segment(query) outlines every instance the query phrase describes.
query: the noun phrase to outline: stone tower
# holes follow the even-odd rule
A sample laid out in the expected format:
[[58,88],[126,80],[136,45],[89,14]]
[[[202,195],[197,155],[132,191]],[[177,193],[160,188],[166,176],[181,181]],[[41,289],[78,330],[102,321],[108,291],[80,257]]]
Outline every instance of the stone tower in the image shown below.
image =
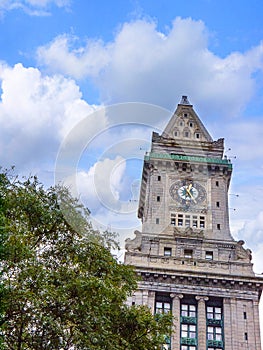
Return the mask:
[[142,232],[135,231],[136,238],[126,240],[125,263],[135,266],[137,272],[141,277],[136,293],[127,301],[131,304],[144,304],[149,306],[153,313],[173,312],[173,329],[171,337],[168,337],[162,349],[177,350],[261,350],[258,304],[263,284],[263,279],[256,276],[252,267],[250,250],[243,247],[244,241],[235,241],[231,235],[229,225],[228,192],[232,170],[232,163],[224,157],[224,139],[213,140],[185,96],[184,95],[174,114],[162,134],[153,133],[151,149],[145,156],[142,177],[138,214],[142,222]]

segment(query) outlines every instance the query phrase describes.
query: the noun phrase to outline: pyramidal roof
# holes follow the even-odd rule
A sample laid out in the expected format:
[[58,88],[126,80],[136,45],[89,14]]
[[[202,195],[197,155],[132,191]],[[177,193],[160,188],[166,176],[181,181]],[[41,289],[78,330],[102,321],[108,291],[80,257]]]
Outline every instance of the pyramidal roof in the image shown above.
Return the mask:
[[162,134],[163,137],[179,140],[182,139],[189,139],[192,141],[199,141],[197,142],[203,141],[214,142],[211,136],[194,110],[192,105],[189,102],[187,96],[182,96],[181,100],[177,107],[177,108]]

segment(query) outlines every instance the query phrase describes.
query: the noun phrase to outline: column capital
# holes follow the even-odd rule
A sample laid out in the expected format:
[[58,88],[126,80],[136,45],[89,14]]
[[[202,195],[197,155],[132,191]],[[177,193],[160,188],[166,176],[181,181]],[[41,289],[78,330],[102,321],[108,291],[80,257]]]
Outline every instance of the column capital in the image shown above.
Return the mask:
[[183,298],[183,294],[181,294],[171,293],[170,296],[173,300],[175,298],[182,299]]
[[204,302],[209,300],[209,297],[205,296],[195,296],[195,299],[199,302]]

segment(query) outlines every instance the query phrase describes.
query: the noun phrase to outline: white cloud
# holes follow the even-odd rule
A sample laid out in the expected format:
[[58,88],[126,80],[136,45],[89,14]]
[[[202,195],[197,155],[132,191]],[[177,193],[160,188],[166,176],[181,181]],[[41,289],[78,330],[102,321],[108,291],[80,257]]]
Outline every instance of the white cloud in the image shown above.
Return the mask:
[[117,155],[114,159],[106,158],[96,162],[90,169],[80,171],[76,170],[75,174],[67,178],[64,183],[71,190],[73,194],[81,200],[84,205],[90,209],[91,213],[91,218],[95,226],[101,229],[105,229],[110,226],[112,230],[121,232],[126,231],[131,235],[133,229],[137,228],[138,224],[136,217],[137,207],[138,203],[134,201],[130,201],[132,194],[132,188],[130,188],[130,196],[122,197],[123,192],[127,192],[128,183],[127,178],[131,175],[126,172],[127,160]]
[[13,67],[9,67],[4,65],[0,66],[0,79],[2,87],[2,93],[0,101],[0,121],[1,125],[0,134],[0,161],[2,166],[9,165],[16,165],[21,169],[31,169],[30,164],[37,168],[44,168],[46,162],[52,165],[61,142],[71,129],[85,117],[95,110],[95,106],[88,105],[82,98],[79,88],[74,81],[58,75],[48,76],[43,76],[39,70],[35,68],[24,68],[22,64],[18,64]]
[[175,99],[183,93],[194,97],[194,102],[201,109],[206,108],[207,113],[216,111],[222,115],[234,115],[244,108],[255,91],[255,81],[252,74],[262,69],[263,47],[262,43],[245,53],[233,53],[224,58],[220,58],[211,52],[208,47],[209,34],[203,22],[190,19],[176,18],[167,33],[159,33],[154,22],[142,20],[124,24],[116,35],[114,41],[109,43],[91,41],[82,47],[75,48],[76,42],[67,36],[60,36],[48,45],[39,48],[38,53],[39,62],[48,66],[51,70],[58,70],[76,78],[87,76],[92,77],[100,89],[103,99],[108,102],[137,101],[152,103],[174,109]]
[[39,63],[49,66],[50,70],[54,72],[59,72],[64,74],[73,76],[75,78],[80,79],[89,76],[97,76],[101,71],[110,61],[110,53],[105,48],[102,42],[93,40],[88,42],[85,47],[74,49],[74,44],[79,42],[76,37],[64,35],[60,35],[50,44],[39,48],[37,54]]
[[22,10],[26,13],[33,16],[43,16],[50,15],[50,11],[49,13],[47,9],[48,9],[49,5],[54,5],[58,7],[66,7],[66,8],[70,5],[71,1],[72,0],[1,0],[0,7],[0,15],[2,11],[3,12],[8,11],[19,9]]
[[[250,116],[250,119],[244,120],[236,120],[226,124],[225,123],[220,127],[220,131],[225,137],[228,143],[231,148],[231,152],[227,153],[237,156],[238,161],[248,164],[249,161],[256,160],[259,164],[263,165],[263,126],[261,125],[263,118],[263,114],[262,116],[258,115],[257,119]],[[249,165],[251,168],[251,163]]]
[[[263,211],[260,211],[254,219],[246,220],[243,227],[242,228],[239,232],[239,237],[243,237],[249,244],[253,246],[253,249],[256,255],[258,250],[262,250],[263,248]],[[262,265],[262,272],[263,270],[263,263]]]
[[27,4],[27,3],[33,6],[43,7],[47,7],[46,6],[53,3],[54,4],[59,7],[63,7],[68,5],[70,4],[70,0],[24,0],[25,4]]

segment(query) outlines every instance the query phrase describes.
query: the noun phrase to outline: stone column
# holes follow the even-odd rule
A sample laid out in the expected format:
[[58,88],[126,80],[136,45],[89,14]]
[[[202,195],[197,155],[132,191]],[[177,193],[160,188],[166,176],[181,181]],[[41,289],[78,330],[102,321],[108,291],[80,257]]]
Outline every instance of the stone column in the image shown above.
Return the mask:
[[152,314],[154,314],[155,310],[155,293],[156,295],[155,291],[153,291],[149,290],[148,297],[148,305],[151,310]]
[[198,316],[197,314],[198,320],[198,349],[203,350],[207,349],[206,348],[206,313],[205,302],[209,300],[209,298],[207,297],[201,296],[197,296],[195,297],[198,302]]
[[180,301],[183,297],[183,294],[175,294],[174,293],[170,294],[170,296],[172,299],[172,307],[173,323],[171,339],[171,350],[176,350],[180,349]]

